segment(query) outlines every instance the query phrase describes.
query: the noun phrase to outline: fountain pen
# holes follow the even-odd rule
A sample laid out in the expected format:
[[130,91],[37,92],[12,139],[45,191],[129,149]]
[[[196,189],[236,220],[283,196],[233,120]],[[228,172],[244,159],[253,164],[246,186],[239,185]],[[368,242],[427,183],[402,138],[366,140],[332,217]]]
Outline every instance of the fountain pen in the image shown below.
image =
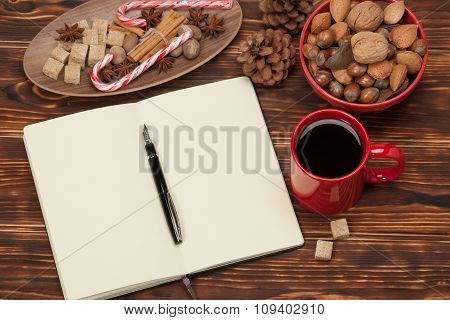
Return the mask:
[[149,135],[148,128],[144,124],[143,134],[145,143],[145,147],[148,159],[153,177],[165,215],[168,224],[173,238],[175,243],[178,244],[182,242],[182,237],[180,225],[178,218],[176,209],[171,196],[168,190],[167,186],[162,169],[154,144]]

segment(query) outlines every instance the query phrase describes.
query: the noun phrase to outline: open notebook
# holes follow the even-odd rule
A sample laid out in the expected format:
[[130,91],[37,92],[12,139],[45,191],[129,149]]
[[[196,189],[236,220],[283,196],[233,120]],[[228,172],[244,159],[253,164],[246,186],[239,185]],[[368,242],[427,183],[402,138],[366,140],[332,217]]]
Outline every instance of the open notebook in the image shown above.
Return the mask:
[[[238,78],[165,94],[136,103],[102,108],[70,115],[28,126],[24,130],[24,139],[65,299],[85,299],[108,298],[179,279],[184,275],[193,273],[303,245],[303,239],[254,89],[247,78]],[[178,212],[183,236],[183,244],[175,245],[170,233],[147,162],[141,130],[144,123],[150,126],[167,181]]]

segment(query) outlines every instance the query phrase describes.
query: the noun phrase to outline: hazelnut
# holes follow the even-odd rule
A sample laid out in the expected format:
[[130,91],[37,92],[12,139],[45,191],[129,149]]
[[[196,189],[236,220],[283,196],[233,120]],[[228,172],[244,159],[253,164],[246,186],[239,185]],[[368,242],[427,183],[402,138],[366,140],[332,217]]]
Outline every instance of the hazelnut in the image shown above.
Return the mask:
[[352,81],[352,76],[351,76],[348,74],[346,69],[343,69],[339,70],[332,70],[332,74],[337,81],[344,85],[347,85],[351,83]]
[[344,90],[344,96],[347,101],[351,102],[355,102],[359,98],[360,94],[360,89],[357,83],[351,83],[346,86]]
[[323,67],[326,61],[330,56],[330,54],[328,50],[321,50],[318,54],[316,58],[316,63],[319,67]]
[[315,60],[308,60],[308,69],[312,76],[315,77],[315,76],[317,72],[320,68],[318,66]]
[[340,47],[331,47],[327,49],[329,50],[328,51],[331,57],[332,56],[334,55],[338,52],[339,48]]
[[387,89],[385,88],[389,87],[389,83],[388,79],[380,79],[375,81],[374,86],[375,87],[379,89]]
[[359,101],[360,103],[367,104],[374,103],[378,98],[380,94],[380,92],[378,88],[370,87],[371,88],[366,88],[362,90],[360,94]]
[[382,35],[387,39],[388,41],[389,39],[389,31],[387,29],[383,28],[379,28],[374,32]]
[[395,46],[393,44],[389,44],[388,47],[388,53],[386,59],[390,60],[390,59],[394,58],[396,54],[396,50],[397,50]]
[[374,84],[375,80],[376,79],[374,79],[366,73],[362,76],[355,79],[355,82],[365,88],[371,87]]
[[323,49],[328,48],[334,43],[335,37],[334,33],[330,30],[326,30],[321,32],[320,32],[317,37],[317,45],[321,48]]
[[182,45],[183,51],[183,53],[186,59],[190,59],[188,60],[194,59],[198,57],[200,53],[200,45],[198,41],[194,39],[191,39],[187,41]]
[[307,43],[303,45],[302,52],[305,57],[310,60],[316,59],[317,54],[319,53],[319,49],[317,46]]
[[109,53],[113,55],[112,64],[116,65],[120,64],[126,60],[126,53],[124,49],[122,47],[118,46],[113,46],[109,51]]
[[427,46],[424,40],[422,39],[416,39],[410,47],[411,51],[415,52],[421,56],[422,57],[424,56],[427,50]]
[[344,87],[338,81],[334,80],[332,81],[331,81],[328,87],[330,94],[337,98],[341,98],[343,96],[344,92]]
[[315,78],[317,83],[322,87],[324,87],[328,85],[332,78],[332,76],[330,72],[325,70],[320,70],[316,72]]
[[310,33],[307,38],[307,43],[311,44],[312,45],[317,45],[317,35],[316,35],[312,33]]
[[348,74],[354,77],[360,77],[364,75],[367,71],[367,65],[358,63],[357,62],[354,62],[350,63],[347,69]]

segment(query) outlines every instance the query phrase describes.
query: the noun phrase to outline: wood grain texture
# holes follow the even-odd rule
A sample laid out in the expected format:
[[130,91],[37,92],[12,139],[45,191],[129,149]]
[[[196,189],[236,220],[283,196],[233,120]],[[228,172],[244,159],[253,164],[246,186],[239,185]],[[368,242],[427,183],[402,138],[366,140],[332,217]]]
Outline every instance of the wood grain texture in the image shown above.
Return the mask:
[[242,11],[237,1],[230,10],[208,9],[204,11],[211,15],[215,14],[219,18],[223,18],[225,31],[217,38],[204,38],[200,41],[201,49],[199,56],[195,59],[189,60],[182,56],[176,60],[175,67],[164,73],[159,73],[156,67],[151,68],[125,87],[113,92],[103,92],[98,90],[92,85],[89,74],[91,68],[87,67],[81,71],[80,85],[71,85],[64,82],[64,70],[60,73],[58,82],[42,74],[42,68],[56,44],[55,38],[57,34],[55,30],[59,29],[65,23],[72,24],[84,19],[91,23],[94,18],[99,18],[107,20],[112,24],[112,19],[115,15],[119,5],[130,1],[104,0],[92,0],[73,9],[60,16],[42,29],[32,41],[25,53],[23,60],[23,67],[28,78],[35,84],[45,90],[58,94],[73,96],[90,97],[110,96],[127,93],[155,86],[179,77],[197,68],[207,62],[222,51],[233,39],[239,31],[242,21]]
[[[336,243],[332,262],[318,262],[313,259],[316,240],[330,238],[329,221],[294,204],[306,241],[304,248],[192,276],[192,284],[201,299],[295,299],[299,298],[318,299],[442,299],[450,297],[450,120],[448,115],[450,46],[450,3],[444,0],[416,1],[411,0],[406,3],[420,19],[426,30],[430,48],[429,61],[422,81],[412,95],[404,102],[382,113],[359,116],[374,142],[390,142],[403,148],[407,161],[404,174],[394,183],[367,186],[365,194],[354,208],[333,218],[347,217],[353,238]],[[187,87],[240,76],[242,71],[235,61],[238,43],[251,32],[262,27],[257,0],[240,0],[244,15],[244,22],[240,33],[225,51],[203,66],[180,78],[157,87],[125,95],[94,99],[60,96],[39,89],[26,79],[21,64],[26,47],[41,28],[59,15],[83,2],[30,0],[25,1],[5,1],[0,3],[0,275],[0,298],[15,299],[62,299],[62,294],[35,189],[21,136],[25,125],[93,108],[133,101]],[[326,106],[325,102],[312,93],[297,63],[286,82],[276,88],[256,88],[259,98],[287,183],[289,179],[289,134],[300,118],[310,112]],[[127,295],[123,299],[189,299],[182,284],[177,282]]]

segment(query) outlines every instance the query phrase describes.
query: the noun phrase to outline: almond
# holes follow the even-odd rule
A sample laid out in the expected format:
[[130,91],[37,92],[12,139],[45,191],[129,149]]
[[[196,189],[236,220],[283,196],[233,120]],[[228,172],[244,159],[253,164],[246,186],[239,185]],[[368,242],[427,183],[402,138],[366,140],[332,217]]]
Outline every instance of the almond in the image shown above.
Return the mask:
[[390,33],[390,39],[395,46],[399,49],[405,49],[411,46],[417,37],[417,34],[418,26],[414,24],[406,24],[404,25],[400,25],[392,29]]
[[387,6],[384,10],[384,22],[387,24],[395,24],[399,22],[403,16],[405,11],[405,5],[403,1],[396,1],[398,2],[394,2]]
[[370,64],[369,64],[367,72],[371,77],[378,80],[385,79],[389,77],[393,69],[393,66],[391,62],[387,60],[383,60],[383,61]]
[[335,79],[339,82],[344,85],[348,85],[348,84],[352,83],[352,76],[347,73],[347,69],[342,69],[338,70],[332,70],[332,73]]
[[422,65],[422,59],[418,53],[410,51],[405,51],[403,52],[398,52],[396,58],[397,63],[399,64],[403,64],[407,67],[408,74],[413,74],[417,73],[420,69]]
[[348,26],[346,22],[338,22],[334,24],[329,28],[329,29],[334,32],[335,38],[335,42],[337,42],[346,35],[349,34],[349,30]]
[[406,65],[402,64],[398,64],[393,67],[389,80],[390,86],[390,87],[393,91],[397,91],[403,83],[405,81],[407,73],[407,69]]
[[330,11],[333,18],[336,22],[339,22],[344,21],[350,11],[350,4],[351,0],[331,0],[330,3]]
[[317,34],[321,32],[322,31],[329,29],[329,28],[331,24],[331,16],[330,12],[326,12],[318,14],[313,18],[311,25],[311,31],[313,34]]

